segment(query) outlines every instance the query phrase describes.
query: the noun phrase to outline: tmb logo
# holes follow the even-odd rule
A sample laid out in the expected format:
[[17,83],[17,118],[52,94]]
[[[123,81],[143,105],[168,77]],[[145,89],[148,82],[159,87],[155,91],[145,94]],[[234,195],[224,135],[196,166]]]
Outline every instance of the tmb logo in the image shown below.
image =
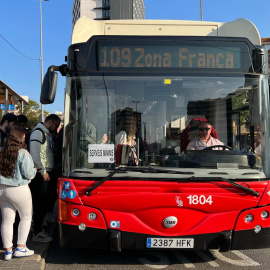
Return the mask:
[[166,228],[170,228],[174,227],[177,223],[178,221],[176,217],[172,216],[166,218],[162,221],[162,225]]

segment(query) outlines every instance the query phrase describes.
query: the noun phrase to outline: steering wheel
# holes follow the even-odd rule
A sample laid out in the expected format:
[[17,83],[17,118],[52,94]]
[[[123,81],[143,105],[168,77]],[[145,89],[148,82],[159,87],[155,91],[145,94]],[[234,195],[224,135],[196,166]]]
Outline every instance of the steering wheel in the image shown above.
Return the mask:
[[218,147],[221,148],[223,149],[221,150],[226,150],[226,149],[230,150],[234,150],[230,147],[225,145],[212,145],[214,146],[210,146],[203,149],[204,150],[211,150]]

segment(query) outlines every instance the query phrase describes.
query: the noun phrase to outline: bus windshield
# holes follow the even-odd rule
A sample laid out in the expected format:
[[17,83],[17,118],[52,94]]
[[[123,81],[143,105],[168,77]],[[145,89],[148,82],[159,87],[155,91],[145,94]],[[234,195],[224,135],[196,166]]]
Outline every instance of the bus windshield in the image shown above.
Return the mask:
[[[90,75],[67,77],[65,104],[64,165],[64,176],[74,176],[81,173],[90,174],[94,177],[106,176],[108,170],[120,165],[132,168],[129,177],[133,177],[134,169],[154,167],[159,167],[184,174],[171,174],[169,177],[186,178],[191,176],[187,173],[191,173],[206,177],[217,176],[229,179],[261,179],[270,176],[269,165],[269,154],[264,150],[268,148],[269,128],[268,81],[267,76],[259,76],[238,74],[230,75],[221,73],[217,75],[203,74],[180,76],[172,75],[158,75],[140,76],[136,75],[98,76]],[[134,164],[119,164],[117,158],[118,144],[125,144],[129,139],[132,144],[138,162]],[[113,158],[101,158],[98,154],[93,158],[89,158],[93,149],[99,145],[114,151]],[[204,147],[199,143],[200,147],[190,147],[196,145],[201,138],[200,133],[209,131],[211,139],[221,146],[214,148],[206,143]],[[154,173],[136,173],[136,178],[154,178],[158,176]],[[162,170],[152,170],[160,177],[168,177]],[[119,137],[126,135],[125,142],[120,142]]]

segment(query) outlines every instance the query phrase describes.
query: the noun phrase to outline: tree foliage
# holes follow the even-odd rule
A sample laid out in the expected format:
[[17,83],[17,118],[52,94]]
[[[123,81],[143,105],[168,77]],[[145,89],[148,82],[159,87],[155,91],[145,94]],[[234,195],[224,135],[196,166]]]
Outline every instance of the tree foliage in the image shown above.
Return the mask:
[[243,125],[247,125],[249,122],[249,112],[248,110],[244,110],[241,108],[243,108],[249,105],[248,93],[243,93],[243,94],[236,96],[232,97],[232,109],[234,110],[241,109],[243,110],[241,110],[240,115],[240,124]]
[[[28,105],[24,107],[23,113],[28,119],[28,127],[29,131],[31,131],[35,125],[39,122],[39,118],[41,114],[41,111],[40,104],[33,100],[29,99]],[[50,113],[44,110],[44,113],[46,117]],[[18,107],[19,111],[20,109],[20,104]]]

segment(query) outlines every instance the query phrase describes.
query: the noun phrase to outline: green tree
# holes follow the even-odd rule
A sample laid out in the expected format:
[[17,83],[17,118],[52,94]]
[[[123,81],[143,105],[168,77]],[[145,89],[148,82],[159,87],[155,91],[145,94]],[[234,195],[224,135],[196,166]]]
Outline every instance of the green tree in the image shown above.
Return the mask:
[[242,94],[237,96],[233,96],[232,99],[232,109],[235,110],[241,110],[240,113],[240,124],[243,125],[247,125],[249,122],[249,112],[250,111],[241,109],[244,108],[248,106],[249,104],[248,93],[244,93]]
[[[41,111],[40,104],[33,100],[29,99],[28,105],[24,107],[23,113],[28,119],[28,125],[29,131],[32,131],[33,127],[39,122],[39,116],[41,115]],[[46,117],[50,113],[44,110],[44,113]],[[20,104],[18,107],[19,111],[21,109]]]

